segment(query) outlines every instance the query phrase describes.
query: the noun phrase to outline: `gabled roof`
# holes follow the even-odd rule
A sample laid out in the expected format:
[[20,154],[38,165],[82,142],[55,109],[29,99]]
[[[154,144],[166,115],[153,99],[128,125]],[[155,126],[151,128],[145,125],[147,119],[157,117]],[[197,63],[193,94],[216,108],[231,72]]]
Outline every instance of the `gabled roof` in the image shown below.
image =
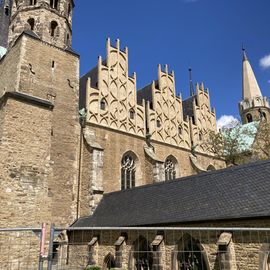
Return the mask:
[[128,190],[105,194],[101,202],[92,217],[87,217],[81,218],[72,225],[72,227],[89,227],[96,226],[100,227],[133,226],[152,226],[195,222],[255,218],[270,216],[270,160],[251,163],[244,165],[200,174],[175,180],[136,188]]

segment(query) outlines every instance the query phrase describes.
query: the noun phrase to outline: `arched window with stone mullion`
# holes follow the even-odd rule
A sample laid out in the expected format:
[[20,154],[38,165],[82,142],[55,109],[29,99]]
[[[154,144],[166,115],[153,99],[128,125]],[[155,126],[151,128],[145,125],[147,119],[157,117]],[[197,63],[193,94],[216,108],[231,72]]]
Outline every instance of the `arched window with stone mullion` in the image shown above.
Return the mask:
[[135,159],[132,155],[128,153],[129,154],[125,154],[121,162],[121,190],[124,190],[129,189],[135,187],[135,183],[136,167]]
[[165,162],[164,167],[165,165],[165,180],[168,181],[168,180],[172,180],[176,179],[176,163],[172,158],[168,157]]

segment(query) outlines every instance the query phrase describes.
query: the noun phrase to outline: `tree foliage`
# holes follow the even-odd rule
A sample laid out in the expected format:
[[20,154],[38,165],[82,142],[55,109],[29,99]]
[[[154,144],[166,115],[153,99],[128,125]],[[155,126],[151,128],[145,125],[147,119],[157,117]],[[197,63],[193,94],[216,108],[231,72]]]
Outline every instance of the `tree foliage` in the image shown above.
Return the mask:
[[256,135],[255,141],[253,145],[253,157],[258,160],[261,159],[269,159],[270,157],[270,125],[266,120],[262,120],[259,125],[258,127],[258,131]]
[[209,134],[207,143],[206,143],[208,151],[218,157],[225,159],[227,165],[237,165],[245,163],[249,161],[252,157],[252,149],[249,145],[251,141],[253,142],[255,136],[258,129],[250,129],[244,126],[239,123],[232,123],[229,128],[224,128],[217,133],[212,130]]

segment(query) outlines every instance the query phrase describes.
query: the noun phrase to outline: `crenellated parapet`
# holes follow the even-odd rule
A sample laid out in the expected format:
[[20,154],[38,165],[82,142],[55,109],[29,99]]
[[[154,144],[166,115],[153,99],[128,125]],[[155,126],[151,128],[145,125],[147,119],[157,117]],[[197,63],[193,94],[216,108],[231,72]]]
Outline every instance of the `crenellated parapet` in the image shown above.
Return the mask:
[[217,132],[216,120],[216,116],[215,109],[211,108],[209,92],[207,88],[205,90],[203,82],[199,85],[197,82],[196,87],[196,92],[194,95],[183,101],[184,116],[190,119],[190,133],[192,144],[197,146],[196,151],[206,152],[206,148],[203,142],[205,142],[210,131]]
[[138,97],[139,101],[146,100],[147,104],[147,132],[151,135],[151,139],[186,148],[190,148],[191,144],[189,132],[189,121],[184,120],[183,114],[182,97],[176,95],[175,81],[174,72],[169,73],[167,64],[162,71],[160,64],[158,67],[158,79],[138,92]]
[[139,105],[137,103],[136,73],[129,77],[128,70],[128,50],[126,47],[124,51],[120,49],[120,42],[118,39],[115,47],[111,45],[109,38],[107,41],[107,57],[103,62],[101,57],[99,57],[97,67],[85,75],[81,80],[81,88],[86,90],[86,100],[85,105],[87,113],[87,122],[103,126],[144,137],[146,135],[145,124],[145,104]]

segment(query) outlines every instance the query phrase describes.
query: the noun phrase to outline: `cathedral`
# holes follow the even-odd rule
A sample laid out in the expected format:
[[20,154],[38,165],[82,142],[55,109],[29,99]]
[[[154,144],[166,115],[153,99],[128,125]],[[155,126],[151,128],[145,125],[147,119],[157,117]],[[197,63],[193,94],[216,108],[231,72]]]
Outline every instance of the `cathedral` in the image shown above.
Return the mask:
[[[218,182],[226,190],[229,185],[237,185],[236,179],[248,182],[247,192],[254,196],[252,179],[256,178],[256,170],[245,176],[245,169],[226,169],[225,160],[210,153],[206,144],[210,132],[218,132],[215,109],[211,107],[209,90],[202,83],[190,86],[190,96],[186,99],[177,94],[174,72],[167,66],[157,65],[157,75],[150,84],[138,90],[136,73],[130,74],[128,62],[128,48],[122,48],[119,39],[114,43],[108,38],[106,44],[106,58],[99,56],[97,65],[80,78],[80,57],[72,48],[72,16],[75,6],[73,0],[1,0],[0,5],[0,179],[0,196],[1,200],[0,227],[38,226],[43,222],[54,223],[58,226],[119,226],[166,225],[208,221],[207,225],[217,223],[218,218],[234,219],[238,217],[232,206],[228,214],[218,215],[213,211],[206,214],[207,208],[193,216],[173,210],[167,215],[166,208],[161,208],[163,215],[132,215],[134,209],[144,209],[144,197],[148,200],[145,214],[153,210],[155,199],[159,198],[163,206],[173,205],[173,201],[167,201],[169,197],[188,208],[184,190],[189,190],[190,200],[198,198],[198,207],[203,192],[214,194]],[[263,96],[245,51],[243,55],[243,97],[239,105],[240,116],[244,125],[264,118],[270,120],[268,99]],[[231,193],[231,199],[240,203],[246,200],[237,193]],[[245,213],[244,219],[258,217],[253,213],[263,209],[256,209]],[[268,162],[255,168],[263,170],[269,166]],[[215,203],[216,198],[209,196],[209,203]],[[115,209],[121,209],[119,202],[123,207],[122,215]],[[223,174],[228,174],[228,184],[224,179]],[[229,201],[229,197],[220,198],[225,202]],[[228,205],[224,203],[220,207],[224,210]],[[208,180],[215,179],[215,185]],[[128,205],[124,207],[125,199]]]

